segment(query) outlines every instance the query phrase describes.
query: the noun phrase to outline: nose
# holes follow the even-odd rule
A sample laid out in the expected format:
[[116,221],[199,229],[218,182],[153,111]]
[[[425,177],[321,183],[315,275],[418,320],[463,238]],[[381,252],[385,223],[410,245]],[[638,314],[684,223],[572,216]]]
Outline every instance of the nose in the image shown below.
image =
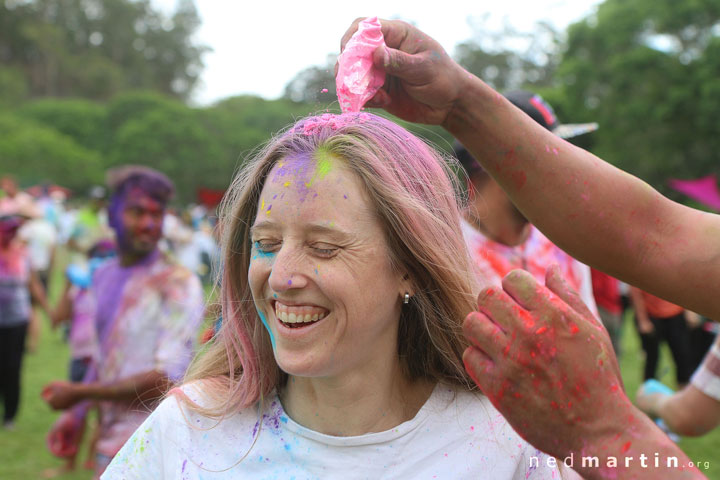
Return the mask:
[[300,246],[295,246],[285,243],[277,253],[274,259],[268,282],[269,287],[276,292],[285,292],[289,290],[304,288],[308,282],[308,278],[305,271],[308,267]]
[[138,228],[144,231],[154,230],[162,226],[162,217],[152,213],[145,212],[138,218]]

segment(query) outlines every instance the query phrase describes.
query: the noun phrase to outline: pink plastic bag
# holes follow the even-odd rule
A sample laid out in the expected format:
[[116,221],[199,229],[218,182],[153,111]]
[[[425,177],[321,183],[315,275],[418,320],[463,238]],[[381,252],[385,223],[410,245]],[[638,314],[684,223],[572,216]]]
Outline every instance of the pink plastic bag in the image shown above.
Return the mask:
[[339,66],[336,81],[336,86],[338,98],[342,112],[359,112],[365,103],[374,96],[384,83],[385,75],[382,70],[374,66],[372,61],[373,53],[378,47],[385,45],[380,23],[376,17],[371,17],[360,22],[358,30],[347,43],[343,52],[339,57],[338,62]]

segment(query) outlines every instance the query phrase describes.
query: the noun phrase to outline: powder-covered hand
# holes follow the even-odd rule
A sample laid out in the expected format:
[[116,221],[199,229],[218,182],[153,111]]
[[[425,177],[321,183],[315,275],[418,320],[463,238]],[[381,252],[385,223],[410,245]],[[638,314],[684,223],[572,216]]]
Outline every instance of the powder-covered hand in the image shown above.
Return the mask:
[[76,455],[83,435],[84,427],[84,418],[79,418],[72,412],[64,412],[55,423],[49,432],[46,439],[47,446],[50,452],[54,455],[61,458],[67,458]]
[[41,393],[43,400],[52,408],[56,410],[63,410],[71,407],[84,399],[82,392],[82,384],[78,384],[65,381],[53,381],[44,387]]
[[[678,450],[647,417],[634,407],[624,392],[618,365],[608,333],[563,279],[556,264],[547,271],[545,287],[540,284],[527,272],[520,270],[511,271],[503,280],[502,288],[487,288],[479,294],[478,311],[469,314],[462,327],[471,344],[464,353],[466,369],[481,389],[519,434],[537,448],[562,460],[573,454],[579,461],[581,456],[618,457],[621,464],[618,468],[608,467],[601,459],[601,467],[582,470],[575,461],[575,468],[588,478],[603,478],[607,475],[624,475],[633,470],[623,468],[623,457],[652,451]],[[686,469],[680,474],[694,477],[697,472]]]
[[[409,121],[430,124],[443,124],[464,90],[464,83],[471,75],[450,58],[443,48],[433,39],[406,22],[382,19],[380,23],[386,46],[376,48],[373,57],[374,64],[386,72],[386,83],[365,106],[382,108],[395,115]],[[364,18],[357,18],[345,33],[341,42],[342,51]]]

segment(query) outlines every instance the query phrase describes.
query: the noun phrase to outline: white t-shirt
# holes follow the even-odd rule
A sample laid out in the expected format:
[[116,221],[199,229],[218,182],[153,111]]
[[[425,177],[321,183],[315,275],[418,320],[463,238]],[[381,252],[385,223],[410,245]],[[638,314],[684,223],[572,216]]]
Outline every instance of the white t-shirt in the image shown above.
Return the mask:
[[[485,396],[466,392],[455,393],[449,387],[438,385],[415,418],[387,431],[349,437],[330,436],[303,427],[286,415],[277,396],[273,396],[261,418],[256,408],[250,408],[219,421],[202,416],[188,409],[182,401],[172,396],[164,400],[121,449],[103,475],[102,479],[340,479],[452,479],[533,480],[562,478],[556,467],[548,467],[547,456],[522,440]],[[204,404],[196,389],[185,386],[184,391],[195,401]]]
[[24,224],[19,231],[19,237],[27,243],[29,247],[31,263],[33,270],[45,272],[49,269],[52,256],[52,251],[58,241],[57,231],[53,224],[44,219],[34,219]]

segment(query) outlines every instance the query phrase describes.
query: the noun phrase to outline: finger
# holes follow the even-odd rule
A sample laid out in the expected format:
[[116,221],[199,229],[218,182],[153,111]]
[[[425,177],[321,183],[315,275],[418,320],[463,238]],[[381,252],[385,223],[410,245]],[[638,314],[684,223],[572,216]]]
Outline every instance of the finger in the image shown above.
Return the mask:
[[52,392],[50,388],[49,387],[45,387],[42,391],[41,393],[41,397],[45,402],[49,401],[52,396]]
[[502,286],[504,291],[518,304],[529,311],[537,310],[548,304],[548,293],[544,286],[538,283],[530,273],[524,270],[516,269],[508,273],[502,280]]
[[380,89],[368,102],[366,102],[365,106],[371,108],[383,108],[390,104],[391,98],[389,94],[385,90]]
[[406,22],[399,20],[393,20],[379,19],[384,42],[389,47],[395,49],[399,49],[415,29],[416,28]]
[[577,312],[584,316],[593,318],[595,321],[595,317],[576,291],[570,287],[561,273],[559,266],[553,263],[547,270],[545,283],[546,287],[554,293]]
[[345,46],[352,36],[358,29],[359,23],[368,17],[357,17],[352,23],[350,27],[346,30],[345,34],[341,37],[340,52],[344,51]]
[[420,54],[411,54],[392,48],[380,46],[373,53],[373,62],[375,66],[383,69],[386,73],[412,83],[424,80],[427,74],[426,58]]
[[471,346],[466,348],[462,357],[465,368],[469,375],[481,390],[486,393],[493,391],[495,372],[495,365],[493,361],[479,349]]
[[490,358],[495,358],[501,354],[506,348],[508,344],[508,340],[504,332],[490,319],[484,314],[480,312],[471,312],[465,319],[463,323],[463,333],[472,345],[480,349]]
[[482,290],[478,297],[478,310],[486,315],[494,322],[505,332],[513,331],[519,326],[527,328],[532,328],[536,325],[532,314],[520,306],[505,292],[501,288],[489,287]]

